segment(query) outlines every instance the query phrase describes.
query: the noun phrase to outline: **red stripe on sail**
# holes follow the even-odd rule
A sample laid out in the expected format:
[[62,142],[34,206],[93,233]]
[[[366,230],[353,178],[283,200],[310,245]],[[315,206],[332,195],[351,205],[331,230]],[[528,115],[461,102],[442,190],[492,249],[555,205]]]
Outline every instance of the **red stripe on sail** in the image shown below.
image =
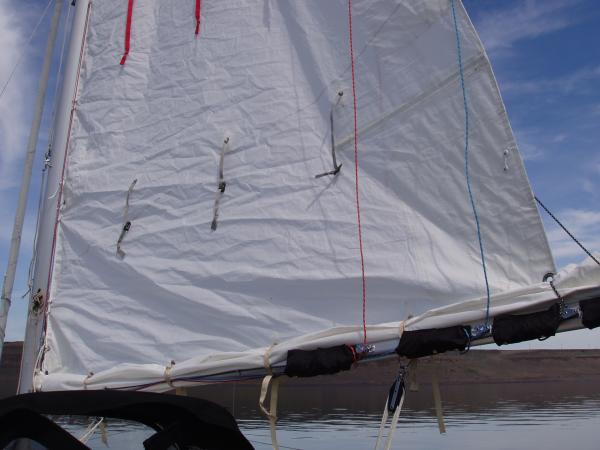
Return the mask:
[[132,19],[133,4],[134,0],[128,0],[128,6],[126,24],[125,37],[124,50],[125,50],[120,62],[120,65],[124,65],[130,50],[131,25]]
[[198,35],[200,31],[201,11],[201,0],[196,0],[195,14],[196,22],[195,35]]

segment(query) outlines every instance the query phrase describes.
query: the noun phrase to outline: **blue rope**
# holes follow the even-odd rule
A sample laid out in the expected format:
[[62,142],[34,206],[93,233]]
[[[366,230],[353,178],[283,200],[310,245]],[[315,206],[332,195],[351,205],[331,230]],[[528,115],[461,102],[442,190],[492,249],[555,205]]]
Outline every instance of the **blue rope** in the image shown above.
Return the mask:
[[472,209],[476,224],[477,233],[486,288],[487,302],[485,323],[486,327],[489,326],[490,290],[487,271],[480,223],[472,191],[469,169],[469,113],[467,101],[467,95],[465,85],[460,38],[456,15],[455,0],[451,0],[452,12],[456,37],[456,42],[461,83],[465,115],[465,147],[464,151],[465,165],[465,173],[468,192]]

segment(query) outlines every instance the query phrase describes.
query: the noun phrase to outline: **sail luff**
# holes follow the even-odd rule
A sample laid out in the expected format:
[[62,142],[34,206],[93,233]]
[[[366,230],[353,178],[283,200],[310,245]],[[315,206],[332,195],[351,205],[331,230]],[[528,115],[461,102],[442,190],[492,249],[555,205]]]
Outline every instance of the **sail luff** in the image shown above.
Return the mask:
[[[32,388],[32,383],[36,360],[42,344],[44,320],[44,308],[34,304],[34,298],[39,289],[43,305],[47,300],[48,283],[51,261],[54,250],[53,245],[54,235],[60,198],[59,191],[62,187],[61,182],[65,157],[69,136],[69,125],[72,111],[75,106],[75,90],[80,64],[86,21],[90,5],[90,0],[77,0],[72,25],[69,47],[66,57],[63,79],[58,99],[55,99],[56,109],[52,147],[51,163],[48,167],[47,182],[45,189],[43,205],[40,217],[37,246],[34,250],[37,255],[29,306],[20,373],[19,388],[20,393],[29,392]],[[57,0],[57,3],[63,3],[62,0]]]

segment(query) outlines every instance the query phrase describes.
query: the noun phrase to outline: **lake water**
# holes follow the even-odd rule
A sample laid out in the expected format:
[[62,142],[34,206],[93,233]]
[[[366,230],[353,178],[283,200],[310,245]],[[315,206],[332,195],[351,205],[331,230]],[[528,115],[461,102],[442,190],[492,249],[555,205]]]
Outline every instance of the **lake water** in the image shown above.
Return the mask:
[[[446,385],[440,385],[447,433],[439,434],[430,385],[422,385],[418,392],[408,392],[406,401],[394,439],[393,449],[509,450],[524,449],[564,450],[572,448],[584,450],[600,449],[600,392],[596,383],[589,382],[564,382]],[[291,381],[282,385],[280,391],[278,438],[281,449],[319,450],[324,449],[348,450],[373,449],[388,386],[383,385],[314,385],[306,386]],[[188,393],[217,402],[228,408],[235,416],[242,431],[258,450],[271,449],[268,423],[262,417],[257,406],[258,386],[227,385],[196,388]],[[108,444],[111,449],[142,448],[140,440],[151,435],[152,431],[120,422],[110,422],[108,428]],[[87,443],[93,448],[106,449],[97,431]],[[79,425],[73,424],[69,426],[78,437],[84,429]]]

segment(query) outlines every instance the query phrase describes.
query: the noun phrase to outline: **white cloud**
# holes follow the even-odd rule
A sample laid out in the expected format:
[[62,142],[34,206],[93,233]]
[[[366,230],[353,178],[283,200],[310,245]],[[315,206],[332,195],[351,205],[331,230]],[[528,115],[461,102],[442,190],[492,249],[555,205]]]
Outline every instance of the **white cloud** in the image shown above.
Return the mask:
[[555,143],[560,143],[564,141],[568,137],[566,133],[559,133],[552,138],[552,142]]
[[[600,252],[600,211],[580,209],[565,209],[555,214],[565,226],[587,249],[593,253]],[[565,262],[577,262],[585,257],[583,250],[561,229],[553,223],[549,228],[548,237],[553,253],[556,258]]]
[[595,183],[591,180],[586,178],[582,182],[582,190],[590,194],[594,194],[597,190]]
[[529,0],[525,2],[518,2],[514,7],[494,10],[479,16],[477,22],[479,34],[488,52],[500,52],[508,50],[518,41],[533,38],[565,28],[573,24],[574,20],[567,13],[576,1],[572,0]]
[[[33,78],[30,74],[30,65],[25,56],[0,100],[0,193],[14,186],[18,183],[20,168],[29,126],[27,111],[31,106],[31,92],[36,88]],[[25,18],[17,12],[14,2],[0,0],[0,82],[3,86],[19,58],[20,52],[30,52],[26,45]]]
[[542,149],[552,149],[554,145],[563,141],[568,137],[565,133],[558,133],[550,136],[547,130],[534,127],[525,127],[518,125],[513,125],[513,130],[516,137],[521,155],[525,161],[538,161],[544,159],[545,155],[545,151]]
[[519,149],[524,160],[527,161],[535,161],[543,159],[544,153],[542,149],[538,146],[529,142],[525,141],[521,141],[519,145]]
[[542,79],[507,82],[502,84],[503,92],[523,94],[531,94],[550,91],[553,92],[558,92],[562,94],[569,94],[578,91],[579,93],[592,92],[585,86],[595,82],[600,81],[600,66],[594,67],[586,67],[578,69],[564,76],[548,79]]

